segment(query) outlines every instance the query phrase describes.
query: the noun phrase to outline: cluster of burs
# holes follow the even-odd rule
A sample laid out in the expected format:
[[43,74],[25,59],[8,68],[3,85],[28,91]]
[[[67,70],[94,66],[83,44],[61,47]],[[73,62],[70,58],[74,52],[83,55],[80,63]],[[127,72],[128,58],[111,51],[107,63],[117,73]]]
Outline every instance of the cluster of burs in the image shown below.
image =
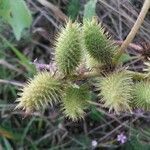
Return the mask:
[[[93,101],[97,102],[107,110],[115,113],[120,115],[120,112],[131,112],[136,109],[141,109],[146,111],[150,111],[150,88],[149,73],[143,74],[142,78],[138,77],[138,73],[129,71],[124,67],[122,63],[119,63],[119,59],[116,57],[118,53],[119,46],[116,46],[114,42],[109,35],[104,29],[100,23],[95,19],[89,20],[84,20],[82,25],[76,22],[68,21],[64,27],[62,27],[56,38],[55,47],[55,62],[57,66],[57,70],[54,72],[43,71],[39,72],[35,75],[34,79],[30,79],[26,85],[22,88],[17,100],[18,104],[17,104],[16,108],[21,108],[27,112],[32,112],[42,110],[49,106],[49,104],[59,103],[62,111],[65,115],[67,117],[73,120],[76,120],[84,117],[86,110],[91,109]],[[97,99],[96,97],[92,95],[96,95]]]

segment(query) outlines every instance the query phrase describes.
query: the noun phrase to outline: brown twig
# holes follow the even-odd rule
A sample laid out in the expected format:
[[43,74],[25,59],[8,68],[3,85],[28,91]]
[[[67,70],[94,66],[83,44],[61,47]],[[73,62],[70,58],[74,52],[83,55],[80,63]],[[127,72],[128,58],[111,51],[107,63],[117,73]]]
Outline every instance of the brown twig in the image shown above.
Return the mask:
[[23,72],[19,69],[15,67],[9,63],[2,59],[0,59],[0,65],[2,65],[11,70],[13,70],[19,73],[21,73]]
[[54,14],[54,15],[60,19],[60,20],[64,22],[69,19],[68,18],[57,6],[56,6],[46,0],[37,0],[38,2],[44,6],[49,8]]
[[[142,47],[136,44],[132,43],[131,42],[128,46],[129,48],[133,48],[133,49],[138,51],[142,51],[144,49]],[[118,45],[122,45],[124,41],[116,41],[114,42]]]
[[7,84],[9,84],[22,87],[24,86],[24,84],[16,81],[12,81],[1,79],[0,78],[0,83]]
[[123,43],[118,51],[118,53],[116,59],[117,60],[118,60],[126,48],[127,48],[134,38],[141,26],[144,21],[146,15],[150,7],[150,0],[145,0],[145,1],[142,8],[140,13],[135,23],[127,37]]

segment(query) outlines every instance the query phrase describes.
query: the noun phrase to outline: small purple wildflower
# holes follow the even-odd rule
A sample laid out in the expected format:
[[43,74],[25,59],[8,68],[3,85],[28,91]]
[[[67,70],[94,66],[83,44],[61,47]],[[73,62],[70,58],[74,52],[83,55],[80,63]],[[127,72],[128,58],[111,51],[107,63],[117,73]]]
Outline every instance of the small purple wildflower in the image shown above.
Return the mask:
[[122,144],[123,144],[127,141],[127,137],[122,133],[117,136],[117,141],[118,141]]
[[47,64],[41,64],[37,62],[37,59],[35,59],[33,63],[35,66],[37,70],[38,71],[47,70],[54,74],[57,70],[56,64],[52,62],[53,63]]
[[143,116],[144,111],[140,109],[136,109],[135,111],[135,115],[141,117],[139,116]]

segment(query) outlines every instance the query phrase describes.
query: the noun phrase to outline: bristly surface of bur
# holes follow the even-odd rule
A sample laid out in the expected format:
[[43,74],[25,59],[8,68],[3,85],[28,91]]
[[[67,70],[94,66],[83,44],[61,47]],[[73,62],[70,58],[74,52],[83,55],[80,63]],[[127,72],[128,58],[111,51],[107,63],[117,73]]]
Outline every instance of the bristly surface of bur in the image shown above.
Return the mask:
[[88,105],[88,101],[89,101],[91,97],[90,98],[90,94],[87,88],[83,86],[80,86],[80,87],[76,85],[77,86],[71,86],[67,87],[67,88],[64,95],[62,103],[62,109],[65,115],[66,116],[71,119],[74,120],[76,120],[80,118],[83,118],[85,113],[84,111],[87,107]]
[[23,89],[21,89],[22,91],[23,92],[19,93],[20,96],[17,101],[19,102],[19,103],[16,108],[22,108],[22,109],[30,112],[31,111],[39,110],[46,107],[44,106],[48,106],[49,102],[51,104],[54,102],[60,101],[62,92],[61,88],[61,84],[58,80],[51,76],[51,74],[47,72],[41,72],[36,75],[33,80],[31,80],[25,85]]
[[94,19],[92,21],[88,20],[86,20],[84,21],[83,30],[83,39],[85,47],[85,48],[91,57],[92,57],[99,62],[101,62],[105,64],[110,64],[112,61],[115,49],[116,49],[116,45],[115,47],[114,44],[110,39],[110,38],[107,33],[103,33],[105,32],[102,26]]
[[136,83],[133,88],[133,98],[132,103],[133,101],[133,107],[138,108],[140,108],[144,110],[150,111],[150,81],[141,81],[137,83]]
[[98,95],[100,99],[101,103],[102,101],[104,105],[104,107],[109,108],[109,111],[113,110],[117,113],[121,112],[122,111],[126,111],[131,110],[129,104],[130,106],[130,101],[132,97],[131,98],[132,84],[132,80],[131,76],[130,76],[123,71],[121,72],[115,72],[99,79],[97,79],[97,83],[95,85],[97,89],[100,93]]
[[92,69],[96,70],[101,68],[100,67],[102,66],[102,64],[99,60],[99,62],[88,54],[89,53],[86,53],[84,59],[85,57],[85,62],[86,68],[94,70]]
[[78,65],[79,65],[81,58],[81,48],[80,31],[79,24],[75,22],[73,23],[70,21],[69,21],[64,28],[62,28],[56,40],[56,50],[55,59],[59,69],[64,75],[69,75],[73,73]]

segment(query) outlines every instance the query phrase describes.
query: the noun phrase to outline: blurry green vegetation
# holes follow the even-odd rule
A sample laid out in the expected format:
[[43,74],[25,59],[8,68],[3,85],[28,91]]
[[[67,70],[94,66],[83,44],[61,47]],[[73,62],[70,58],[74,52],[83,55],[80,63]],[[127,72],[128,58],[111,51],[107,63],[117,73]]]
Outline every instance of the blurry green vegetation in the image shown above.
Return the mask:
[[80,7],[80,1],[78,0],[70,0],[67,8],[67,13],[69,17],[73,20],[75,20],[77,17],[79,13]]
[[96,11],[96,6],[97,0],[90,0],[85,4],[84,13],[84,18],[87,19],[92,19],[92,17],[96,15],[95,9]]
[[11,0],[1,0],[0,7],[0,15],[4,20],[5,21],[10,24],[12,28],[17,40],[19,40],[21,37],[22,32],[25,28],[29,28],[31,24],[32,20],[31,14],[24,1],[25,0],[16,0],[15,3]]

